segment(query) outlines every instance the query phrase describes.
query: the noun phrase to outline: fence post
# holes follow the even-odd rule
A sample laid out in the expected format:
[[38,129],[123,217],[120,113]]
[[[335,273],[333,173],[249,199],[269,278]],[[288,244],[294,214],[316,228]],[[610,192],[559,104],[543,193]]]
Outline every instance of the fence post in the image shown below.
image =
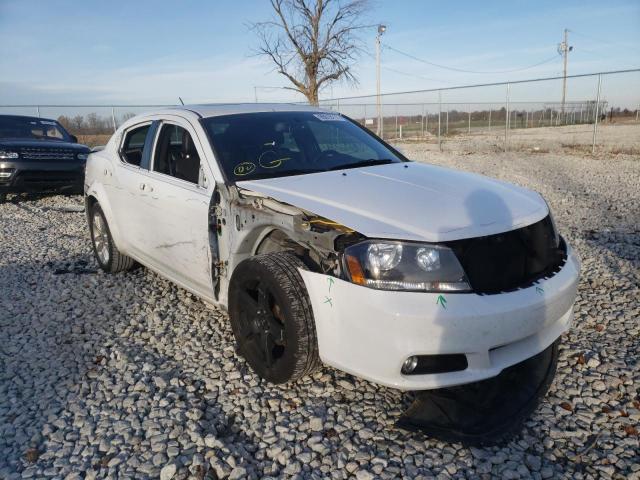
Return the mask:
[[398,106],[396,103],[395,114],[395,138],[398,138]]
[[529,118],[529,113],[527,109],[526,111],[525,124],[525,128],[528,128]]
[[468,134],[470,134],[471,120],[471,114],[470,105],[468,105]]
[[37,108],[37,115],[39,119],[41,116],[40,112],[40,108],[39,106],[35,107]]
[[421,123],[421,132],[420,137],[423,138],[424,136],[424,120],[425,110],[425,106],[426,105],[422,104]]
[[446,114],[446,125],[445,132],[447,136],[449,132],[449,109],[447,109]]
[[592,153],[593,154],[595,153],[595,149],[597,137],[597,130],[599,111],[599,107],[601,91],[601,74],[599,74],[598,77],[597,92],[595,110],[595,116],[593,130]]
[[636,122],[640,121],[639,120],[640,106],[640,105],[639,103],[637,110],[636,108]]
[[424,134],[423,136],[426,138],[426,133],[428,133],[428,123],[429,113],[427,109],[425,116]]
[[507,83],[506,96],[506,102],[505,129],[505,133],[504,148],[505,152],[508,151],[508,135],[510,116],[509,108],[510,96],[510,83]]
[[491,131],[491,122],[492,110],[492,106],[493,105],[489,104],[489,110],[488,127],[489,131]]
[[115,112],[114,107],[111,108],[112,122],[114,133],[116,132],[117,128],[115,116]]
[[381,95],[379,100],[380,104],[380,133],[381,133],[380,137],[384,140],[384,114],[383,109],[384,111],[383,104],[383,99]]
[[438,112],[438,143],[440,151],[442,150],[441,137],[441,110],[442,106],[441,91],[440,89],[438,92],[439,111]]

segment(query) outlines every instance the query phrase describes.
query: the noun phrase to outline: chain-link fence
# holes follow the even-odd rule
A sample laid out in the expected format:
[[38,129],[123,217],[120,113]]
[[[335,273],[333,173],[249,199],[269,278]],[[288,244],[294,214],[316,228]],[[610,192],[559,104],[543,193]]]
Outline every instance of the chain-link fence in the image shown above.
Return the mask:
[[[579,126],[583,138],[588,132],[592,151],[599,144],[598,125],[620,125],[639,124],[640,92],[640,69],[569,76],[566,82],[566,101],[562,104],[563,77],[549,78],[383,94],[379,98],[375,95],[346,97],[322,100],[319,105],[342,112],[388,140],[417,140],[436,143],[440,146],[460,136],[484,136],[488,134],[506,150],[510,148],[515,133],[527,129],[539,128],[542,135],[546,127]],[[0,114],[30,115],[57,119],[83,142],[92,145],[104,143],[116,128],[131,116],[154,109],[173,105],[35,105],[0,105]],[[577,141],[573,138],[564,139],[569,143]]]
[[322,100],[320,105],[348,115],[387,140],[414,139],[437,142],[440,146],[452,137],[460,135],[485,135],[489,133],[502,136],[502,147],[507,150],[510,145],[510,135],[514,130],[575,125],[589,126],[592,132],[591,146],[593,151],[598,143],[598,124],[618,125],[639,123],[640,93],[640,69],[635,69],[566,77],[566,102],[561,102],[564,77],[559,77],[384,94],[378,96],[357,96]]

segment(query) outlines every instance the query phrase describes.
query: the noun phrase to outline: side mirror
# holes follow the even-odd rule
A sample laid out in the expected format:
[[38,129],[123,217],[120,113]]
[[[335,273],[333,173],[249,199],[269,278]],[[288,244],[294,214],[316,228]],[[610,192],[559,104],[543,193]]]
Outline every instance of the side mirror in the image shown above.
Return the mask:
[[74,135],[70,135],[70,136],[72,143],[78,143],[78,138]]

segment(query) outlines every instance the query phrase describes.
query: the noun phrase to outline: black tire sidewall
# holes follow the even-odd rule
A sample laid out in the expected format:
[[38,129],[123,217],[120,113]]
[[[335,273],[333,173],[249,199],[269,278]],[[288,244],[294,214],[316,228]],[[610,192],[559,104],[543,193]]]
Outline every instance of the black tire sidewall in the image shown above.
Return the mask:
[[[260,279],[267,287],[273,296],[275,301],[281,308],[287,344],[283,355],[272,369],[266,369],[266,366],[249,357],[245,359],[259,376],[273,383],[285,383],[295,379],[300,368],[300,363],[305,361],[308,353],[300,344],[300,328],[303,322],[313,321],[313,319],[304,318],[304,312],[300,312],[299,303],[304,299],[298,298],[291,299],[291,295],[274,275],[271,269],[264,264],[265,259],[261,259],[259,256],[250,258],[240,263],[233,273],[230,284],[229,297],[229,313],[234,334],[240,353],[244,356],[243,346],[240,339],[238,319],[240,308],[239,295],[243,286]],[[295,291],[295,297],[306,296],[308,300],[308,293],[302,280],[298,273],[298,285],[290,285]],[[275,254],[270,254],[271,258]]]

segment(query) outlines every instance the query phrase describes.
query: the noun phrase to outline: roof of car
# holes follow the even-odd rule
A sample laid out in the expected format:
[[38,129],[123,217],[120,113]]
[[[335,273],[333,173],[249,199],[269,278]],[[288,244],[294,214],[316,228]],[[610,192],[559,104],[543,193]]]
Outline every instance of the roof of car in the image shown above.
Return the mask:
[[42,120],[47,121],[57,121],[53,119],[39,117],[23,115],[5,114],[0,114],[0,118],[19,119],[25,120],[40,121]]
[[270,112],[295,111],[307,111],[311,112],[328,111],[319,107],[300,104],[284,103],[238,103],[234,104],[210,104],[188,105],[174,107],[169,110],[185,110],[193,112],[204,118],[225,115],[247,113]]

